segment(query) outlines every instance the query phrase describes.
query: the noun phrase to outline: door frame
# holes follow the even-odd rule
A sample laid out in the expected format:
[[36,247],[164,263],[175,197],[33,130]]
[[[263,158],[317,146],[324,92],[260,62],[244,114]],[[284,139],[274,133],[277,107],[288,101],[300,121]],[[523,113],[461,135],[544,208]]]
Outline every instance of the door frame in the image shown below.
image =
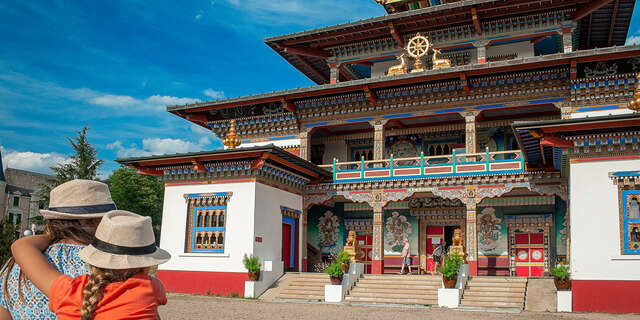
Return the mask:
[[516,231],[524,233],[538,233],[541,229],[543,233],[544,265],[544,270],[543,275],[550,272],[551,252],[551,232],[553,224],[553,215],[549,213],[550,214],[540,214],[530,215],[526,214],[514,215],[505,215],[505,222],[508,234],[508,239],[509,265],[510,275],[514,277],[516,276],[516,252],[515,239]]
[[[295,259],[296,255],[297,245],[296,241],[297,237],[296,221],[295,219],[283,216],[282,219],[282,224],[286,224],[291,225],[291,233],[290,262],[290,266],[284,266],[285,272],[289,267],[296,271],[297,267],[297,262]],[[282,240],[283,235],[281,233],[281,245],[283,238]],[[283,262],[284,262],[284,257],[281,257]],[[281,251],[282,253],[282,246]]]

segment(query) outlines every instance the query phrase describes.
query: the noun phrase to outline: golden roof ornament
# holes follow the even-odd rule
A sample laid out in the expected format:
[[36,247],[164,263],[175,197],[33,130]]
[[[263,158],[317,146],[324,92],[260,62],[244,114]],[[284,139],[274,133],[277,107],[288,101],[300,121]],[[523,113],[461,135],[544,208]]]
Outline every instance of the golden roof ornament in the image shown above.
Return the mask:
[[406,48],[407,52],[411,57],[415,59],[413,70],[411,70],[412,73],[424,71],[422,64],[422,57],[426,55],[429,50],[431,45],[427,37],[423,36],[418,32],[415,36],[410,39],[408,43]]
[[241,142],[238,138],[236,133],[235,120],[231,119],[233,120],[230,120],[230,125],[229,130],[226,135],[222,142],[228,149],[234,149],[239,146]]
[[640,73],[638,73],[636,80],[636,88],[634,92],[634,96],[632,100],[627,104],[627,108],[636,111],[636,112],[640,112]]

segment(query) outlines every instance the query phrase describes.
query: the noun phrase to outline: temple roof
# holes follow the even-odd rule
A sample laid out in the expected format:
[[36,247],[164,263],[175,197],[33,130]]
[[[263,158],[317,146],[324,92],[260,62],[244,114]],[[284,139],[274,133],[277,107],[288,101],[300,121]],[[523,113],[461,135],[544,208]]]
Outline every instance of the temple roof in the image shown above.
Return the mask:
[[640,46],[626,46],[622,47],[613,47],[585,50],[575,52],[554,54],[486,63],[457,66],[445,69],[435,70],[428,70],[423,72],[363,79],[337,83],[258,94],[222,100],[216,100],[184,105],[168,106],[166,110],[204,127],[204,122],[211,120],[202,118],[194,117],[193,114],[206,111],[261,103],[289,101],[296,99],[304,99],[353,92],[357,92],[401,85],[408,85],[430,81],[459,79],[461,73],[465,74],[467,78],[474,76],[494,74],[501,72],[520,71],[535,68],[568,65],[573,61],[580,63],[636,56],[640,55]]
[[361,41],[389,37],[394,29],[398,34],[439,29],[457,25],[474,23],[472,8],[476,12],[477,18],[482,21],[560,9],[574,9],[573,22],[579,22],[578,35],[580,49],[621,45],[625,43],[630,21],[633,11],[635,0],[599,0],[595,1],[581,0],[512,0],[508,1],[498,0],[461,0],[395,13],[389,15],[367,19],[284,35],[266,38],[265,43],[301,72],[318,84],[328,83],[330,70],[327,60],[329,56],[328,48]]
[[[593,136],[598,133],[613,132],[629,132],[629,128],[633,128],[640,129],[640,113],[630,113],[626,114],[566,119],[535,121],[516,121],[512,126],[520,142],[521,149],[525,152],[525,157],[529,163],[534,163],[542,161],[544,156],[546,161],[550,163],[559,162],[555,158],[561,153],[561,149],[574,146],[573,140],[565,140],[569,136],[581,135],[585,134]],[[541,145],[544,150],[544,152],[541,151]]]
[[318,166],[295,155],[279,147],[270,144],[265,146],[244,147],[233,149],[224,149],[187,153],[182,153],[115,159],[118,163],[136,168],[144,173],[154,174],[156,167],[163,166],[168,166],[178,164],[195,164],[213,161],[219,161],[256,160],[261,159],[266,160],[271,159],[283,166],[288,170],[293,171],[299,174],[313,178],[330,178],[331,174]]

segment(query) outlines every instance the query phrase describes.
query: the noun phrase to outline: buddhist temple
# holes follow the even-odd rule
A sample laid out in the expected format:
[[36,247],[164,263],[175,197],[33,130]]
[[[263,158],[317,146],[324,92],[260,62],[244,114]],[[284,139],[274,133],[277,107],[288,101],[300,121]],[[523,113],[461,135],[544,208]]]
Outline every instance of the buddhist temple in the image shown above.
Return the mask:
[[461,243],[472,279],[489,276],[526,279],[547,277],[559,261],[571,265],[574,311],[640,312],[638,296],[640,289],[640,172],[640,116],[634,103],[640,65],[640,46],[624,46],[635,2],[631,0],[525,0],[509,1],[377,0],[388,15],[265,39],[264,43],[317,85],[221,100],[166,107],[167,111],[212,132],[224,142],[224,150],[120,159],[120,163],[165,180],[161,244],[174,258],[157,272],[169,290],[192,293],[244,292],[246,275],[241,259],[245,253],[257,255],[275,275],[268,285],[287,272],[312,272],[344,247],[349,231],[354,231],[366,275],[400,272],[403,239],[409,239],[413,269],[425,271],[432,267],[435,245]]

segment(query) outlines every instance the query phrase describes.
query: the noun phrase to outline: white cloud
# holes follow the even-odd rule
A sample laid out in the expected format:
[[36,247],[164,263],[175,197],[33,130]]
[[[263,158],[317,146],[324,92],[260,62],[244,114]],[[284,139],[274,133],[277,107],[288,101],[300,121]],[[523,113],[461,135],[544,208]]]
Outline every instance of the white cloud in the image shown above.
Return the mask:
[[48,174],[52,173],[50,168],[59,164],[64,163],[70,160],[64,155],[56,153],[40,153],[28,151],[18,151],[6,149],[0,146],[0,150],[2,151],[2,159],[3,169],[12,168],[25,170]]
[[634,36],[629,36],[626,40],[625,46],[626,45],[639,45],[640,43],[640,35],[632,35]]
[[196,142],[186,140],[169,138],[148,138],[142,140],[142,148],[135,144],[124,146],[121,141],[115,141],[105,146],[110,150],[116,150],[116,153],[119,158],[135,157],[140,156],[159,155],[203,151],[206,149],[211,148],[210,146],[212,141],[209,136],[203,136]]
[[88,102],[95,105],[118,108],[126,108],[133,107],[141,109],[162,109],[169,105],[180,105],[196,103],[201,101],[200,99],[184,97],[153,95],[142,100],[134,98],[130,96],[106,94],[90,99]]
[[18,94],[26,94],[30,96],[37,92],[40,96],[46,96],[52,99],[59,98],[82,102],[94,105],[118,109],[133,108],[149,110],[150,109],[162,110],[169,105],[180,105],[201,102],[201,100],[196,98],[154,95],[141,99],[126,95],[121,95],[101,92],[86,88],[67,88],[48,82],[41,81],[20,73],[12,72],[0,73],[0,81],[10,82],[20,88],[28,88],[28,92],[21,92],[27,89],[22,89],[17,92],[11,91],[11,93]]
[[202,15],[202,14],[199,13],[195,15],[195,19],[197,20],[201,19]]
[[202,92],[207,96],[214,99],[224,99],[225,97],[224,91],[219,90],[214,90],[210,88],[207,89]]

